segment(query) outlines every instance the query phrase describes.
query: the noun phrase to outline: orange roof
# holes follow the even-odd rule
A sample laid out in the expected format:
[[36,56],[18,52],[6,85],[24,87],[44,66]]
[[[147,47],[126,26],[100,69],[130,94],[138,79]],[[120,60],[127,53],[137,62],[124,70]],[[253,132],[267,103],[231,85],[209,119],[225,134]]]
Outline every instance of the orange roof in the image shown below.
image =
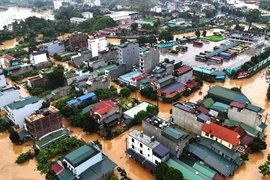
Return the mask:
[[183,74],[184,74],[192,70],[193,69],[189,66],[183,66],[181,67],[174,71],[180,72],[178,73]]
[[11,61],[15,59],[14,57],[8,54],[7,54],[3,57],[6,59],[10,61]]
[[140,80],[147,77],[149,75],[145,73],[141,74],[141,75],[131,78],[133,81],[136,80]]
[[233,145],[238,145],[240,140],[239,137],[240,135],[238,133],[224,127],[211,122],[209,123],[205,123],[202,128],[201,130],[212,135],[221,139],[232,144]]
[[100,101],[95,107],[91,109],[91,112],[94,113],[101,115],[102,115],[106,113],[112,108],[118,105],[115,105],[117,104],[111,101]]

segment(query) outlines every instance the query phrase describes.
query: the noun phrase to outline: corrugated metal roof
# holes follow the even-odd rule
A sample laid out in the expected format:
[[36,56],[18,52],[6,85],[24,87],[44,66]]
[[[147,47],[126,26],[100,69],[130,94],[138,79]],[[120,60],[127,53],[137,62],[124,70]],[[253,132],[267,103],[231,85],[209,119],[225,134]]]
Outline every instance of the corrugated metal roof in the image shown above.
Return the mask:
[[246,107],[246,109],[248,109],[255,112],[258,112],[262,109],[259,107],[249,103]]
[[207,108],[209,108],[215,103],[212,98],[206,98],[208,99],[204,99],[201,103]]
[[12,110],[21,108],[29,104],[32,104],[38,102],[40,99],[38,97],[32,96],[34,97],[26,98],[23,100],[16,102],[11,103],[7,105],[6,106],[10,108]]
[[192,167],[197,170],[201,173],[202,173],[209,177],[209,178],[213,178],[217,172],[204,165],[204,164],[200,162],[196,162]]
[[227,112],[230,106],[226,104],[220,102],[216,102],[209,108],[215,110],[216,110],[220,112]]
[[92,104],[90,104],[90,105],[82,109],[80,113],[81,114],[83,115],[87,113],[90,113],[90,110],[96,106],[98,104],[96,103]]
[[174,140],[179,140],[188,136],[189,135],[185,132],[177,128],[167,127],[162,131],[162,135],[168,136],[169,137],[173,139]]

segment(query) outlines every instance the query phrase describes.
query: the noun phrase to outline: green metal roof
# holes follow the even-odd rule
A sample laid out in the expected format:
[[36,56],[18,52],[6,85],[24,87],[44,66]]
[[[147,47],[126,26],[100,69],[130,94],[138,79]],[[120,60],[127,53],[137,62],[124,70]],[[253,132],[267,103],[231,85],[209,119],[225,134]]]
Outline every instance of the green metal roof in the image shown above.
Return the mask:
[[216,102],[209,108],[215,110],[216,110],[220,112],[227,112],[230,106],[226,104],[220,102]]
[[72,172],[68,169],[66,169],[62,171],[57,177],[61,180],[75,180],[76,179]]
[[255,112],[258,112],[262,109],[259,107],[249,103],[246,107],[246,109],[248,109]]
[[210,180],[212,179],[201,173],[197,174],[196,173],[197,171],[193,168],[178,160],[174,158],[175,159],[170,159],[167,161],[167,165],[170,167],[174,168],[182,172],[182,173],[184,177],[184,179],[193,180]]
[[204,99],[201,103],[207,108],[209,108],[215,103],[212,98],[206,98],[208,99]]
[[151,104],[147,102],[143,102],[134,107],[124,112],[123,114],[133,119],[135,115],[141,111],[146,111],[147,107],[150,106],[151,106]]
[[149,50],[149,48],[143,47],[141,49],[140,47],[140,52],[145,52]]
[[85,145],[81,146],[81,147],[66,155],[65,158],[69,163],[75,167],[79,165],[83,162],[90,158],[96,154],[97,154],[97,150],[96,150],[88,145]]
[[90,104],[90,105],[82,109],[80,113],[81,114],[83,115],[87,113],[90,113],[90,110],[96,106],[98,104],[96,103],[92,104]]
[[42,138],[41,138],[36,142],[36,146],[40,148],[38,149],[42,149],[48,146],[53,142],[57,140],[62,139],[69,137],[69,135],[72,133],[65,128],[63,128],[58,131],[51,133],[47,135]]
[[156,69],[155,73],[159,74],[165,71],[165,68],[161,68],[157,70]]
[[156,83],[158,83],[159,84],[167,81],[174,78],[174,76],[172,75],[168,75],[170,76],[167,76],[163,78],[156,81]]
[[217,55],[222,52],[227,50],[238,45],[242,43],[243,42],[234,41],[236,42],[233,42],[230,44],[223,47],[212,52],[205,55],[205,57],[211,57]]
[[169,139],[176,141],[174,140],[179,140],[188,136],[189,135],[185,132],[177,128],[167,127],[162,131],[162,135],[166,135],[164,136],[171,138]]
[[215,71],[210,74],[212,75],[226,75],[224,72],[220,71]]
[[207,176],[212,179],[213,179],[215,175],[217,172],[208,167],[203,164],[203,162],[196,162],[192,167],[197,170],[201,173],[205,174]]
[[253,136],[257,136],[259,133],[259,131],[252,127],[245,124],[246,123],[238,122],[233,120],[227,119],[226,118],[222,124],[224,125],[233,126],[238,126],[238,125],[242,127],[247,133],[253,135]]
[[23,139],[29,135],[28,132],[24,129],[17,134],[19,135],[21,140],[25,140]]
[[18,109],[23,107],[29,104],[32,104],[38,102],[40,99],[39,98],[34,96],[35,97],[25,98],[24,100],[16,102],[11,103],[5,106],[8,107],[12,110]]

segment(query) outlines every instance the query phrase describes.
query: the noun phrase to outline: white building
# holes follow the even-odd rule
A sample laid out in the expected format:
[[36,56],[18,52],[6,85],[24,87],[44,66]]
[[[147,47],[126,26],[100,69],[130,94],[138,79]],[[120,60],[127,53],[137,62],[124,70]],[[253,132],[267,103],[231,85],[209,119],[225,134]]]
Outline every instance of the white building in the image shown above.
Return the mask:
[[24,122],[25,121],[24,119],[25,117],[30,115],[36,111],[34,110],[36,110],[40,109],[42,105],[42,101],[37,97],[30,97],[24,99],[18,100],[3,107],[7,114],[6,116],[10,119],[13,124],[20,128],[23,128]]
[[108,50],[107,45],[108,45],[107,40],[105,36],[94,36],[96,37],[89,38],[88,41],[88,48],[92,53],[92,57],[97,57],[99,52],[105,51]]
[[33,52],[30,56],[30,63],[34,64],[38,64],[43,62],[47,62],[48,60],[47,55],[45,50],[41,50],[39,51]]
[[7,87],[0,90],[0,110],[2,110],[3,106],[4,106],[13,102],[20,99],[20,94],[18,88],[14,86],[10,86],[12,87]]
[[160,6],[156,6],[152,8],[151,7],[150,11],[158,13],[162,12],[162,8]]
[[62,5],[62,4],[61,0],[55,0],[53,1],[54,5],[54,9],[56,10],[59,9]]
[[82,15],[84,18],[89,19],[93,18],[93,13],[89,12],[83,12]]
[[0,87],[4,87],[7,86],[6,80],[4,74],[2,70],[0,70]]
[[134,11],[119,11],[117,12],[111,12],[111,14],[107,14],[106,16],[110,16],[114,21],[120,21],[126,19],[137,19],[138,15],[138,12]]
[[138,160],[144,165],[151,169],[147,164],[151,164],[153,166],[157,165],[158,163],[167,161],[169,158],[170,150],[166,147],[157,141],[155,140],[154,136],[150,137],[145,134],[142,133],[144,132],[140,132],[137,130],[133,130],[133,131],[129,133],[127,141],[128,141],[128,145],[127,146],[128,148],[126,152],[128,153],[130,157],[136,160]]

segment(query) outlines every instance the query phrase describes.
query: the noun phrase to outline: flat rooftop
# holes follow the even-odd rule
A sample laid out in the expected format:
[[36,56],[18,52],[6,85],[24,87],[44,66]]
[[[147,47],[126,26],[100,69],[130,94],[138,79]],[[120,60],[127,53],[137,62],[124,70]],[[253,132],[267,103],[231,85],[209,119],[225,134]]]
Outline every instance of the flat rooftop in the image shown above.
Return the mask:
[[135,139],[144,144],[148,146],[152,149],[153,149],[159,145],[160,143],[157,141],[156,140],[152,141],[151,142],[151,137],[148,136],[137,130],[133,130],[133,131],[129,133],[129,137],[130,136]]
[[167,93],[170,93],[178,90],[185,87],[185,85],[183,83],[179,82],[174,82],[168,85],[166,85],[166,86],[161,88],[160,91]]
[[37,111],[37,113],[34,113],[30,115],[25,117],[25,120],[30,121],[32,122],[43,118],[59,111],[58,109],[52,106],[49,107],[44,109],[42,109]]
[[111,18],[122,17],[120,16],[125,16],[133,14],[137,14],[139,12],[133,11],[116,11],[118,12],[111,11],[111,14],[106,14],[106,16],[110,16]]
[[151,106],[151,104],[147,102],[143,102],[134,107],[124,112],[124,114],[132,118],[134,118],[135,115],[139,112],[143,110],[146,110],[148,106]]
[[118,78],[118,80],[127,84],[129,84],[131,79],[131,78],[136,77],[142,75],[142,73],[140,72],[134,71],[123,75]]

